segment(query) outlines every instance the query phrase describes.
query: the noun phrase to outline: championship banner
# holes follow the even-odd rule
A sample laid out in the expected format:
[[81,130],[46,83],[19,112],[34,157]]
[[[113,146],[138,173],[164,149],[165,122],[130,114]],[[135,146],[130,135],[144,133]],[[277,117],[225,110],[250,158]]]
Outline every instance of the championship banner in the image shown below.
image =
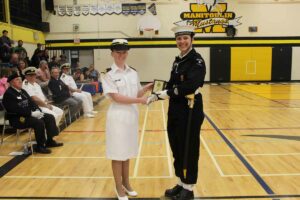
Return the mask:
[[196,27],[195,32],[200,33],[225,33],[228,26],[232,26],[235,27],[241,25],[240,18],[241,20],[242,16],[236,18],[236,14],[234,12],[228,11],[228,3],[225,3],[225,0],[219,0],[211,1],[203,0],[196,3],[190,3],[190,11],[181,13],[180,17],[183,21],[176,22],[173,24],[180,25],[191,25]]
[[81,11],[83,15],[87,16],[88,15],[90,10],[89,5],[82,5],[81,7]]
[[102,15],[106,14],[106,5],[105,4],[101,4],[99,5],[98,6],[98,14]]
[[148,9],[153,15],[157,15],[156,9],[156,5],[157,4],[153,3],[148,7]]
[[110,15],[114,13],[114,8],[113,4],[106,4],[106,14],[109,14]]
[[122,14],[127,15],[131,14],[134,15],[138,14],[142,15],[146,13],[146,3],[138,3],[134,4],[122,4]]
[[73,13],[74,11],[74,16],[80,16],[81,12],[81,6],[79,5],[74,5],[74,9]]
[[58,8],[58,15],[63,16],[66,14],[66,5],[59,5]]
[[[98,14],[103,15],[107,14],[110,15],[114,14],[135,15],[139,14],[142,15],[146,13],[146,3],[127,4],[115,3],[117,4],[109,3],[102,3],[104,4],[94,5],[59,5],[57,6],[58,14],[61,16],[66,16],[64,15],[70,16],[74,15],[75,16],[80,16],[81,14],[85,16],[89,15],[89,14],[93,15],[97,15]],[[156,13],[155,3],[148,8],[152,10],[154,16]]]
[[66,13],[68,16],[72,16],[73,14],[73,5],[67,5],[66,8]]
[[90,5],[90,13],[91,15],[95,15],[98,14],[98,5]]
[[114,4],[114,8],[112,9],[114,9],[114,13],[118,15],[122,13],[122,4]]

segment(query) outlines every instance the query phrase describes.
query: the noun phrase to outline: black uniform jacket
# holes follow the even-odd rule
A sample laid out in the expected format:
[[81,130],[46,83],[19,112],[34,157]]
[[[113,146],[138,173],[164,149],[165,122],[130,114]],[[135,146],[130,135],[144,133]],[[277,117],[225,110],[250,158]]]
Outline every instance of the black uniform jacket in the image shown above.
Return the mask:
[[15,88],[9,87],[4,94],[2,102],[7,112],[7,118],[12,126],[17,127],[20,125],[18,124],[24,124],[27,118],[31,117],[31,112],[37,110],[37,109],[41,111],[39,107],[34,103],[29,95],[25,90],[21,89],[19,93]]
[[51,78],[49,82],[48,86],[51,91],[53,95],[53,99],[55,103],[60,103],[65,100],[71,96],[70,93],[68,86],[61,80],[59,79],[57,80],[52,77]]
[[169,81],[166,86],[167,92],[171,99],[176,100],[181,100],[185,99],[185,96],[189,94],[193,94],[198,88],[203,86],[206,70],[205,63],[203,59],[199,53],[198,54],[193,48],[187,55],[182,58],[176,57],[172,67],[171,76]]

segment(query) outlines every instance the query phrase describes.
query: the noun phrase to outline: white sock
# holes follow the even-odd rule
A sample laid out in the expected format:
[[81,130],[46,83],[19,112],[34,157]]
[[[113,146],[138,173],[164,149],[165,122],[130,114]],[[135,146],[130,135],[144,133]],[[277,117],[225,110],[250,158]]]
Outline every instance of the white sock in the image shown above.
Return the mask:
[[183,183],[182,183],[180,178],[178,178],[178,183],[176,184],[183,187]]
[[184,189],[191,191],[193,191],[194,184],[193,186],[193,184],[189,184],[181,183],[184,185],[182,185]]

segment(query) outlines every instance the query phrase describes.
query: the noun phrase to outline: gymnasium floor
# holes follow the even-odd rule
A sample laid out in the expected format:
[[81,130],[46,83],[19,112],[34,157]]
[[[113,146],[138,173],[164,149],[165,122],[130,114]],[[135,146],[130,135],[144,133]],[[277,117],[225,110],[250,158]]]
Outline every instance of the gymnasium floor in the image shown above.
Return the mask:
[[[217,85],[206,84],[202,90],[206,118],[202,127],[199,167],[199,179],[195,189],[195,196],[199,199],[300,199],[300,83],[256,84],[236,84]],[[28,140],[27,135],[23,134],[20,144],[15,145],[15,135],[6,135],[5,142],[0,148],[0,199],[115,199],[114,185],[110,163],[105,157],[105,116],[109,103],[105,98],[95,107],[99,112],[96,118],[92,119],[81,118],[66,128],[57,139],[64,142],[64,147],[53,149],[53,154],[47,155],[35,154],[29,157],[19,156],[14,158],[8,155],[12,151],[22,150],[22,141]],[[148,107],[140,105],[140,150],[137,159],[131,160],[131,183],[135,190],[139,192],[139,198],[163,199],[162,195],[165,189],[171,187],[177,182],[173,174],[172,157],[168,144],[166,132],[167,111],[168,105],[167,101],[158,101]]]

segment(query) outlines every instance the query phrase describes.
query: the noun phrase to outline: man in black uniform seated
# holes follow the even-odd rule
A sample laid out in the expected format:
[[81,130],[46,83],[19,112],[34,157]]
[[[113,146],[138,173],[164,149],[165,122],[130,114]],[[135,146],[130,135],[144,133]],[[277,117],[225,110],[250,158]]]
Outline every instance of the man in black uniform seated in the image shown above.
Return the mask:
[[[37,144],[36,152],[47,154],[51,153],[51,150],[47,148],[62,146],[64,143],[59,143],[54,140],[53,141],[53,137],[58,135],[59,131],[56,125],[54,116],[46,113],[42,113],[38,106],[34,103],[26,91],[22,89],[22,81],[20,76],[17,72],[8,77],[8,82],[10,83],[10,87],[6,91],[3,97],[3,104],[7,112],[7,117],[11,125],[15,128],[21,129],[28,128],[33,128]],[[45,128],[46,129],[47,141],[45,135]]]
[[75,117],[75,114],[79,112],[82,106],[82,101],[71,96],[71,92],[69,88],[59,77],[60,70],[56,67],[53,67],[51,70],[51,78],[49,82],[48,86],[51,91],[53,95],[53,99],[56,104],[67,105],[69,106],[70,110],[70,112],[73,118]]

